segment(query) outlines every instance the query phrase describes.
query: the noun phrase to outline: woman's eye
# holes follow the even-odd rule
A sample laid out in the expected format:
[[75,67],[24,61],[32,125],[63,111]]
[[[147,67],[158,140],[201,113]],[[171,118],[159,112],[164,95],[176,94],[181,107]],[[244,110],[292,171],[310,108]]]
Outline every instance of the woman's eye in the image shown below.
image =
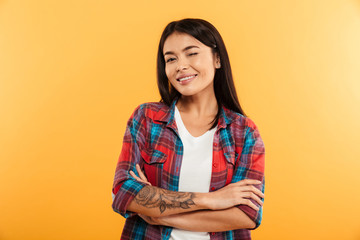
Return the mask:
[[196,55],[199,53],[190,53],[189,56]]
[[170,62],[174,60],[174,58],[170,58],[165,62]]

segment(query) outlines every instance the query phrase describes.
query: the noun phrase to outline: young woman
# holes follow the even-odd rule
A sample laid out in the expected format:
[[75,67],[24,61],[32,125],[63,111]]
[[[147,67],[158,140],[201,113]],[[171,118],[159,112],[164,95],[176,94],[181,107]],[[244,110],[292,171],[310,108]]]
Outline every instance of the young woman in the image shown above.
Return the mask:
[[116,169],[113,187],[113,209],[127,219],[120,239],[251,239],[250,231],[258,227],[262,218],[262,208],[264,196],[264,145],[254,121],[246,117],[239,103],[233,81],[229,59],[223,40],[215,27],[205,20],[197,19],[184,19],[169,23],[163,31],[159,44],[157,62],[158,85],[162,101],[141,104],[136,108],[128,121],[121,152]]

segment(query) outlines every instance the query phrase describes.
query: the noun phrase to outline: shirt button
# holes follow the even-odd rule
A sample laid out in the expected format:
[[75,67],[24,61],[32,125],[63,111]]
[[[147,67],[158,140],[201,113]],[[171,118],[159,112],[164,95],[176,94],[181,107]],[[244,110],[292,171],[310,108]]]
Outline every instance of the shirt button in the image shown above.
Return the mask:
[[215,232],[212,232],[211,235],[215,235]]
[[217,146],[217,143],[214,143],[214,146]]
[[215,164],[214,162],[213,167],[216,168],[217,166],[216,162]]
[[215,189],[215,187],[211,187],[211,190],[214,191]]

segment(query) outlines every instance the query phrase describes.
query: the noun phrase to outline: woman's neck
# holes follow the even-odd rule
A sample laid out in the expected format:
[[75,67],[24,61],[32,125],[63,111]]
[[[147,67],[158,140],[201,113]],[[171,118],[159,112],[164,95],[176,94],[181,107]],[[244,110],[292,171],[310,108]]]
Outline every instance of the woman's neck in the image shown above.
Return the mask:
[[200,96],[185,96],[181,95],[179,99],[176,104],[176,105],[180,112],[184,112],[185,113],[193,116],[197,118],[208,117],[215,117],[218,111],[218,106],[215,94],[211,94],[213,95],[204,96],[198,97]]

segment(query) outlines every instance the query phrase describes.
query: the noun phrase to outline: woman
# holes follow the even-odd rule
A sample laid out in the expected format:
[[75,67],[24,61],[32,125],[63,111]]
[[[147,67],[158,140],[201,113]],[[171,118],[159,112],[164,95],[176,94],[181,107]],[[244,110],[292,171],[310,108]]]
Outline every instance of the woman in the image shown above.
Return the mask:
[[261,221],[264,192],[264,145],[257,128],[253,121],[246,117],[239,104],[233,81],[228,55],[222,39],[215,27],[205,20],[197,19],[185,19],[169,23],[164,30],[159,43],[157,65],[158,85],[162,101],[141,104],[134,111],[127,123],[122,149],[116,169],[113,187],[113,209],[127,219],[120,239],[251,239],[250,230],[258,227]]

